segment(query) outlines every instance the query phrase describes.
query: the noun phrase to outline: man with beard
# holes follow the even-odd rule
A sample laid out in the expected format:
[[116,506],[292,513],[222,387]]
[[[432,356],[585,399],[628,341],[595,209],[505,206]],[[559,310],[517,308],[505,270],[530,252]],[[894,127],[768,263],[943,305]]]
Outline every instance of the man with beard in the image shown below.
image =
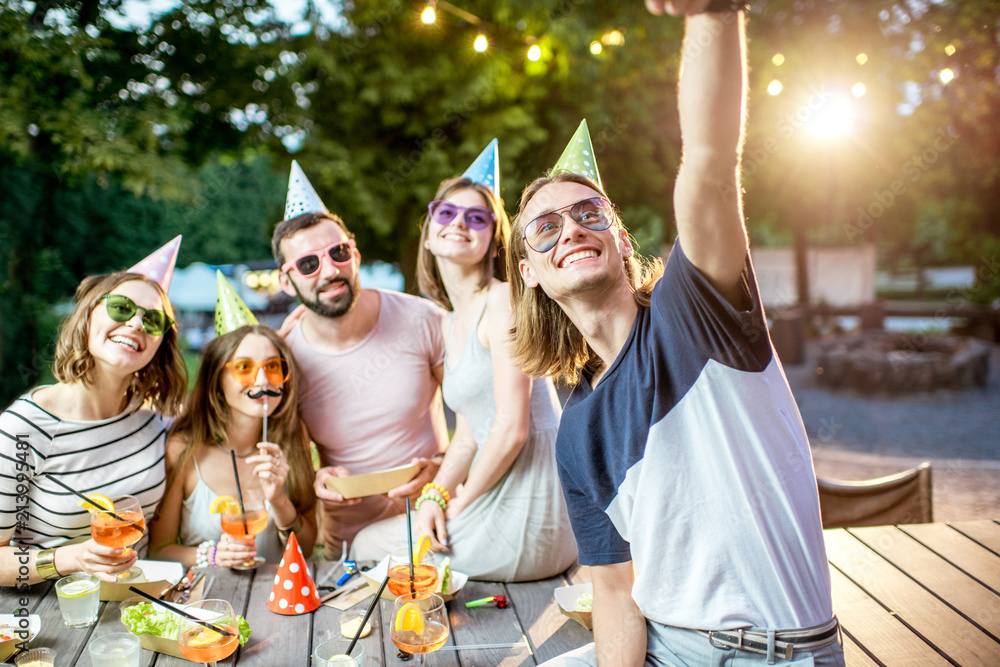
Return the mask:
[[[306,378],[300,408],[311,436],[317,445],[322,466],[316,474],[315,490],[324,507],[323,536],[327,558],[339,558],[344,540],[348,542],[366,525],[404,511],[404,497],[416,498],[425,483],[432,481],[441,461],[438,454],[446,441],[439,391],[443,372],[444,344],[440,329],[440,309],[423,299],[382,289],[360,289],[358,275],[360,256],[352,235],[338,215],[323,212],[302,214],[277,224],[272,240],[272,250],[280,269],[279,283],[284,292],[299,297],[306,310],[285,338]],[[413,462],[422,467],[415,480],[384,495],[347,500],[324,484],[329,477],[368,473]]]

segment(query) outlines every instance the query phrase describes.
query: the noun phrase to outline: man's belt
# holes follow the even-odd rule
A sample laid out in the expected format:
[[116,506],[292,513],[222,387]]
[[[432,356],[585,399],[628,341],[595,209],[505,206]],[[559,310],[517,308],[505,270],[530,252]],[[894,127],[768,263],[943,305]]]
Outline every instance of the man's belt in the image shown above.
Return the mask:
[[834,618],[822,625],[800,630],[768,630],[755,628],[720,631],[699,631],[707,637],[713,647],[725,649],[734,649],[791,660],[795,650],[805,650],[829,644],[836,640],[839,630],[838,619]]

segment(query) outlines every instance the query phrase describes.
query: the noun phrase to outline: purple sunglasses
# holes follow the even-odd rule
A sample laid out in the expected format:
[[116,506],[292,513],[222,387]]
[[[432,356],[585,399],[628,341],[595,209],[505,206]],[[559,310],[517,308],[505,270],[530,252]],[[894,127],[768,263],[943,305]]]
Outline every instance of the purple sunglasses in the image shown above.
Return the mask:
[[495,215],[490,209],[480,206],[463,207],[444,200],[436,200],[429,203],[428,213],[431,220],[443,226],[449,225],[457,218],[459,214],[464,212],[464,222],[467,227],[474,230],[480,230],[485,229],[495,222]]

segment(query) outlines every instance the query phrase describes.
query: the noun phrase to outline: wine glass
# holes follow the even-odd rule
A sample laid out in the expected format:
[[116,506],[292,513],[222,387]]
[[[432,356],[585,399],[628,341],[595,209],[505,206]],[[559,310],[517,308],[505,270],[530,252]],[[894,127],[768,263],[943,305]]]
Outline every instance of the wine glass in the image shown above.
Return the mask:
[[438,582],[438,572],[435,563],[433,552],[428,551],[413,564],[412,589],[411,585],[409,549],[405,548],[394,550],[389,556],[388,573],[389,579],[387,587],[392,595],[397,596],[412,592],[433,592]]
[[402,652],[419,655],[418,665],[424,665],[424,654],[438,650],[447,642],[449,635],[448,621],[444,601],[439,595],[428,592],[407,593],[398,596],[394,604],[393,624],[390,635],[393,642]]
[[236,616],[229,602],[219,599],[206,599],[187,605],[186,611],[202,620],[229,631],[231,636],[216,631],[187,618],[181,617],[177,640],[180,653],[187,659],[194,662],[200,662],[215,667],[215,661],[224,659],[234,653],[238,646],[239,634]]
[[[134,496],[125,495],[111,498],[114,508],[113,512],[101,511],[91,513],[91,534],[95,542],[103,546],[123,548],[126,556],[133,550],[128,547],[140,540],[144,533],[146,526],[142,506]],[[142,570],[136,567],[132,567],[118,574],[119,582],[135,581],[144,575]]]
[[[252,543],[257,535],[265,529],[269,520],[269,516],[262,490],[249,488],[243,490],[242,495],[244,512],[228,513],[221,514],[221,529],[235,539],[245,543]],[[255,557],[235,566],[234,569],[245,570],[254,569],[265,560],[260,557]]]

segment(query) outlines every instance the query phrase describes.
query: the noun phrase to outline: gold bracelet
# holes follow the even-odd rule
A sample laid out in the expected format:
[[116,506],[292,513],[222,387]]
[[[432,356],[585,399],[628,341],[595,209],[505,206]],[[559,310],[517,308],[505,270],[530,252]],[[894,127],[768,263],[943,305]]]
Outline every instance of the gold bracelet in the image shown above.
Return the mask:
[[42,579],[47,580],[57,579],[61,577],[55,566],[55,549],[43,549],[38,552],[35,561],[35,568],[36,572]]

